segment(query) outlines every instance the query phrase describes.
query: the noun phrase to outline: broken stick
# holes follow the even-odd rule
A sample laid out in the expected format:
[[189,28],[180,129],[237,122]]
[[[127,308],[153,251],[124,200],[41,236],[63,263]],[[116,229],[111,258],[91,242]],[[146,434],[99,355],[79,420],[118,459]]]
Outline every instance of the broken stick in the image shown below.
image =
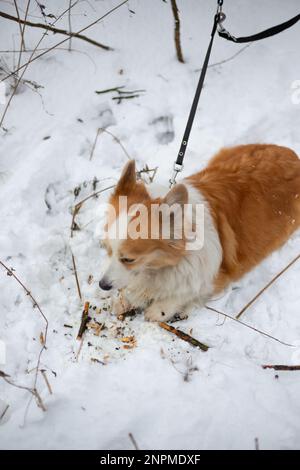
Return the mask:
[[172,333],[177,336],[181,339],[191,344],[192,346],[200,348],[201,350],[206,352],[209,348],[210,347],[206,345],[189,335],[183,332],[164,322],[159,322],[159,326],[164,329]]
[[77,338],[79,340],[81,339],[87,327],[87,324],[90,319],[89,315],[88,317],[89,307],[89,302],[85,302],[84,307],[84,309],[82,313],[81,322]]
[[262,368],[265,369],[273,369],[277,371],[300,371],[300,365],[262,365]]

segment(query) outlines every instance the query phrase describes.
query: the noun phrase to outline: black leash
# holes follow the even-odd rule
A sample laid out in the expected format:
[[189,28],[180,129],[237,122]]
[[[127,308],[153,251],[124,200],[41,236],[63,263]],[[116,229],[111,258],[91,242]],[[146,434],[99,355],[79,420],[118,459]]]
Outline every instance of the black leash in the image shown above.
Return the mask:
[[[232,35],[221,25],[218,31],[219,36],[233,42],[238,43],[243,43],[252,42],[264,39],[275,35],[291,27],[300,20],[300,14],[299,14],[287,21],[278,25],[265,30],[256,34],[249,36],[236,38],[236,37]],[[224,19],[221,19],[221,23],[225,19],[225,15],[223,14]]]
[[201,72],[195,94],[190,112],[177,158],[174,165],[172,178],[169,180],[171,188],[175,184],[178,173],[182,171],[183,167],[183,162],[190,134],[197,109],[200,96],[202,91],[210,57],[212,47],[217,27],[219,26],[218,32],[219,36],[228,40],[238,43],[252,42],[270,37],[279,33],[287,29],[292,26],[300,20],[300,14],[285,22],[273,27],[251,36],[237,38],[232,35],[224,28],[222,24],[226,17],[222,10],[223,0],[217,0],[218,5],[217,12],[215,16],[210,41]]
[[169,181],[171,188],[176,182],[176,178],[179,172],[181,172],[183,168],[183,161],[185,154],[188,142],[194,119],[196,113],[199,100],[203,86],[206,74],[210,56],[213,43],[218,24],[222,18],[222,8],[223,0],[218,0],[218,7],[216,15],[214,17],[214,21],[209,45],[206,54],[201,72],[195,94],[191,108],[186,126],[178,155],[173,168],[174,171],[172,177]]

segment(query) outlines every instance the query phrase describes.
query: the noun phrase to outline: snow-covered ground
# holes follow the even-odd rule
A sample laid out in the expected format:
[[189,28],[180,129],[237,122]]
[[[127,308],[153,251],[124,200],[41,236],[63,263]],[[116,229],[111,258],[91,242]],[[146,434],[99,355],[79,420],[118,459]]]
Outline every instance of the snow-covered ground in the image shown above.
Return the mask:
[[[172,11],[169,0],[131,0],[84,34],[112,47],[115,51],[106,51],[77,39],[72,39],[72,52],[67,51],[68,43],[46,54],[28,67],[24,78],[42,86],[35,91],[30,84],[22,84],[10,105],[1,131],[0,176],[0,259],[14,269],[38,301],[49,322],[47,349],[43,354],[41,368],[45,370],[53,391],[51,396],[40,373],[37,387],[48,411],[44,412],[33,401],[23,422],[30,394],[0,381],[0,415],[9,407],[0,424],[0,449],[47,448],[130,449],[133,445],[128,435],[132,433],[141,449],[254,449],[256,437],[261,449],[300,449],[300,373],[263,370],[260,365],[268,363],[300,364],[300,324],[299,261],[243,315],[243,321],[297,347],[286,346],[205,309],[198,310],[176,326],[211,346],[205,354],[139,316],[120,322],[105,309],[98,287],[104,255],[99,246],[99,206],[108,196],[107,192],[85,203],[76,219],[80,229],[70,239],[71,211],[76,203],[93,192],[114,184],[127,157],[121,146],[107,133],[100,134],[93,152],[97,129],[103,127],[120,139],[128,154],[137,161],[138,168],[158,166],[156,182],[167,183],[181,138],[211,29],[216,1],[177,0],[180,11],[184,65],[177,62],[174,51]],[[299,44],[299,24],[285,33],[252,45],[230,60],[242,47],[216,37],[209,71],[186,158],[184,176],[204,167],[213,153],[223,146],[253,142],[270,142],[289,146],[300,154],[300,106],[295,87],[300,79]],[[17,283],[0,266],[0,340],[6,344],[6,363],[0,366],[18,384],[32,386],[43,324],[41,317]],[[225,0],[226,26],[234,35],[247,35],[281,22],[299,13],[299,1]],[[234,316],[262,287],[299,252],[299,233],[224,296],[209,304]],[[72,10],[72,31],[78,31],[117,4],[116,0],[78,1]],[[78,357],[79,341],[75,340],[85,300],[97,308],[91,314],[106,327],[101,332],[92,329],[86,334]],[[1,18],[0,37],[1,51],[19,49],[20,39],[18,24]],[[116,101],[117,92],[98,94],[94,92],[120,86],[127,90],[144,90],[135,98]],[[57,16],[69,7],[69,0],[44,1],[46,12]],[[25,46],[33,50],[43,31],[27,27],[25,31]],[[16,68],[18,53],[1,52],[1,67]],[[38,48],[47,48],[65,37],[48,33]],[[37,3],[31,1],[29,20],[43,22]],[[78,297],[72,263],[72,251],[75,256],[83,302]],[[0,9],[14,15],[14,6],[1,1]],[[122,338],[134,335],[135,343],[128,350]],[[68,29],[67,13],[55,26]],[[27,2],[19,0],[20,13],[23,17]],[[6,106],[0,103],[0,117]],[[22,62],[31,55],[25,51]]]

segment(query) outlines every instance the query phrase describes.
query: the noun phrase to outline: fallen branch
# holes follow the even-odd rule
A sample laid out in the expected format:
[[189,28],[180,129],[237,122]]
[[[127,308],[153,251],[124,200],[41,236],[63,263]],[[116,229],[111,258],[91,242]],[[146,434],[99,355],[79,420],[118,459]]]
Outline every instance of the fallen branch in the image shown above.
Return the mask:
[[15,17],[4,12],[0,10],[0,17],[31,27],[43,29],[47,31],[51,31],[51,32],[68,36],[70,38],[74,37],[82,40],[101,48],[108,51],[114,50],[108,46],[91,39],[86,36],[79,33],[68,32],[68,31],[58,28],[52,26],[48,24],[39,23],[35,23],[27,20],[23,20],[20,18]]
[[265,369],[273,369],[277,371],[300,371],[300,365],[291,366],[287,365],[262,365],[262,368]]
[[164,329],[172,333],[181,339],[191,344],[192,346],[200,348],[201,350],[206,352],[209,348],[210,347],[206,345],[189,335],[183,332],[164,322],[159,322],[159,326]]
[[273,277],[271,281],[267,284],[249,301],[239,312],[236,317],[236,319],[239,319],[244,312],[265,292],[275,281],[293,265],[299,258],[300,260],[300,254],[299,254],[284,268],[274,277]]
[[174,18],[174,36],[176,51],[177,58],[179,62],[183,63],[185,62],[183,56],[181,47],[180,32],[180,24],[179,11],[176,2],[176,0],[171,0],[171,5]]
[[77,337],[78,340],[81,340],[84,333],[87,327],[87,325],[90,319],[89,314],[88,316],[89,310],[89,302],[85,302],[84,307],[82,314],[80,327],[79,330]]

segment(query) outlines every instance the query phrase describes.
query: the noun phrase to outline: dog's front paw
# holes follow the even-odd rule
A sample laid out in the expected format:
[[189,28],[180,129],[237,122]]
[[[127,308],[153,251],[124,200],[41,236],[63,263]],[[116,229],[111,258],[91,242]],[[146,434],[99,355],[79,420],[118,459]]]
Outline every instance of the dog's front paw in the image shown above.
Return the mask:
[[113,300],[112,305],[112,310],[113,312],[117,317],[121,316],[132,309],[133,308],[126,298],[123,294],[124,293],[120,293],[118,297]]
[[159,302],[151,304],[147,309],[146,307],[144,314],[145,320],[152,321],[160,322],[161,321],[167,321],[171,319],[178,311],[174,305],[170,304],[167,302]]

